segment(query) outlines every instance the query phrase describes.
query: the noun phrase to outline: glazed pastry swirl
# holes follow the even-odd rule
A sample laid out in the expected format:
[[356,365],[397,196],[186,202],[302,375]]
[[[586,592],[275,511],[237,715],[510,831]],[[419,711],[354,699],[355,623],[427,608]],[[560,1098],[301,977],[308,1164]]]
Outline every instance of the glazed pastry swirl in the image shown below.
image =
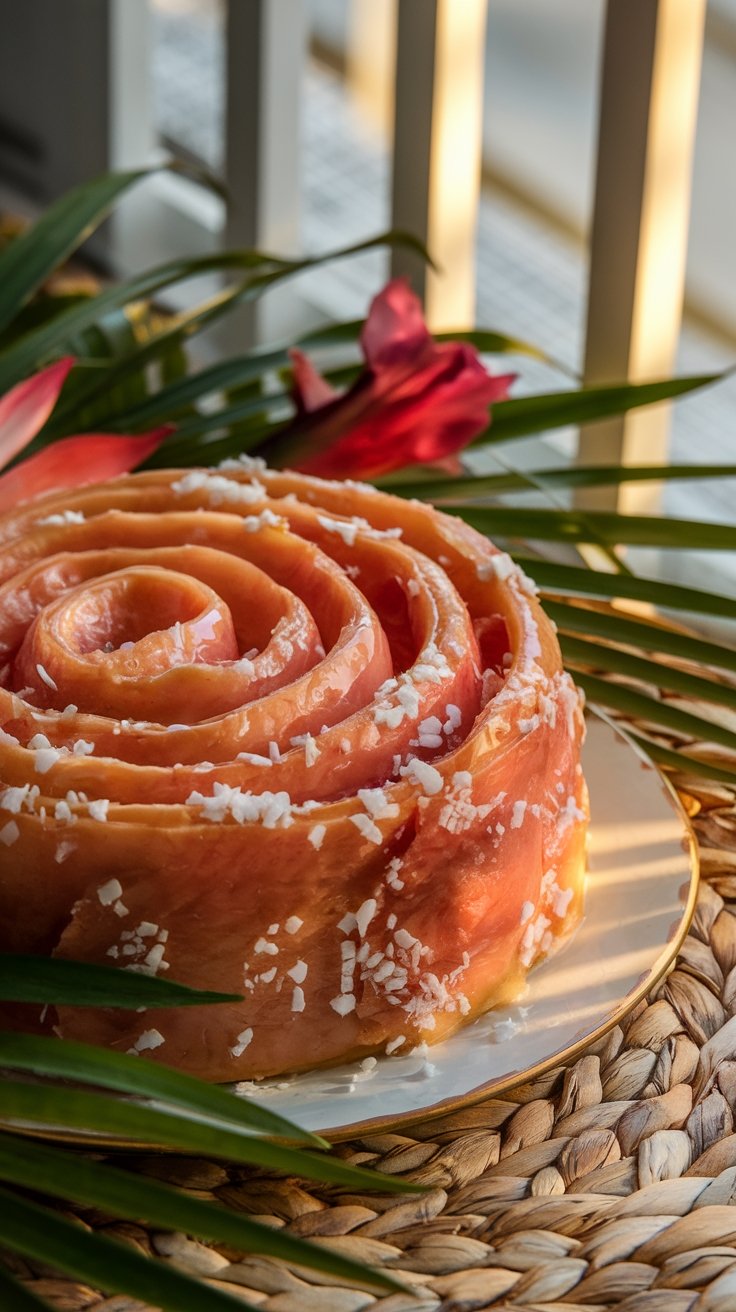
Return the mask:
[[457,520],[363,487],[266,470],[243,459],[220,469],[145,473],[35,502],[0,520],[0,916],[5,948],[96,961],[243,995],[243,1001],[214,1008],[136,1014],[63,1008],[48,1020],[62,1034],[145,1054],[212,1079],[238,1079],[434,1040],[519,987],[527,970],[580,915],[586,799],[578,758],[583,725],[576,690],[562,669],[557,642],[528,582],[507,556]]

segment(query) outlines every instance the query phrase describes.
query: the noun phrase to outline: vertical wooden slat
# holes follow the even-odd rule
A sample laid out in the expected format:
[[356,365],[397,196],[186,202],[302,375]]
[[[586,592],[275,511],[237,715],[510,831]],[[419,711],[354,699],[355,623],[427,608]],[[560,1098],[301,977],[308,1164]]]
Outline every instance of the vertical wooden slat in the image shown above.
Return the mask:
[[425,241],[442,272],[438,276],[407,252],[396,251],[392,258],[392,274],[408,276],[424,300],[428,321],[434,329],[471,326],[475,308],[475,240],[481,172],[483,78],[485,58],[486,0],[400,0],[398,11],[392,201],[392,223],[410,230]]
[[346,83],[352,99],[361,112],[374,123],[384,136],[390,136],[394,113],[394,67],[396,51],[397,15],[399,0],[350,0],[349,7],[346,59]]
[[[225,241],[229,247],[255,247],[280,254],[296,253],[299,248],[299,189],[300,132],[299,117],[306,48],[306,7],[301,0],[229,0],[227,11],[227,86],[225,178],[229,196]],[[278,334],[283,313],[277,291],[263,301],[244,307],[232,318],[230,331],[239,333],[241,347]]]
[[[639,381],[666,376],[674,371],[681,322],[689,218],[692,160],[696,125],[706,0],[609,0],[604,39],[597,172],[590,258],[590,276],[584,375],[586,382]],[[580,463],[653,463],[667,460],[670,406],[664,405],[583,428],[579,443]],[[653,508],[657,494],[650,484],[623,488],[587,490],[578,494],[579,505],[635,512]]]

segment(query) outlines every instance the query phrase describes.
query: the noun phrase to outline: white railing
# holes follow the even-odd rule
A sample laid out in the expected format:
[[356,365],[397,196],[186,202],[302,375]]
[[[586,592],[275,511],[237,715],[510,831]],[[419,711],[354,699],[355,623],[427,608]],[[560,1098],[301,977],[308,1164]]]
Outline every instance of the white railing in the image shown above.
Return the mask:
[[[673,371],[681,320],[692,164],[706,0],[608,0],[602,62],[598,153],[591,242],[584,376],[590,382],[657,377]],[[392,272],[409,274],[422,295],[432,328],[468,327],[475,318],[475,238],[481,170],[486,0],[351,0],[350,45],[345,63],[352,86],[379,101],[380,116],[392,122],[392,222],[423,237],[442,270],[441,279],[399,250],[392,255]],[[153,260],[240,244],[287,252],[297,250],[299,229],[299,125],[302,81],[307,55],[306,6],[301,0],[226,0],[227,42],[225,183],[230,197],[228,206],[202,189],[165,174],[125,204],[105,234],[113,265],[125,271]],[[56,25],[50,67],[74,68],[63,97],[49,95],[34,116],[48,119],[49,158],[46,191],[57,191],[104,168],[138,165],[155,156],[157,145],[145,70],[150,68],[151,42],[149,0],[95,0],[93,23],[88,0],[63,0],[64,22]],[[667,459],[668,407],[656,407],[581,433],[579,452],[587,463]],[[291,291],[289,302],[242,312],[228,327],[230,347],[302,327],[305,315]],[[0,0],[0,15],[41,33],[43,13],[57,12],[55,0]],[[586,493],[586,504],[641,508],[643,492]],[[0,51],[0,74],[11,55]],[[72,66],[64,41],[75,47]]]

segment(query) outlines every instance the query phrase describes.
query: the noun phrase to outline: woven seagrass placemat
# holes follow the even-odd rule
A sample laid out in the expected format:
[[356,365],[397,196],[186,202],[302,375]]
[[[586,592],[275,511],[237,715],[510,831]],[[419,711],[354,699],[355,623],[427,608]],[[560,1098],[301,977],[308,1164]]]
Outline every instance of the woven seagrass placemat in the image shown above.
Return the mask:
[[[79,1223],[125,1240],[147,1254],[156,1254],[271,1312],[356,1312],[372,1306],[379,1312],[467,1312],[501,1308],[562,1312],[615,1308],[621,1312],[736,1312],[736,806],[736,794],[722,785],[682,777],[676,780],[700,844],[702,879],[693,924],[672,972],[628,1018],[578,1059],[503,1097],[396,1134],[380,1134],[337,1147],[340,1157],[425,1183],[430,1192],[411,1198],[360,1196],[210,1162],[151,1156],[121,1159],[133,1168],[399,1275],[415,1292],[378,1298],[312,1272],[120,1222],[91,1209],[74,1209]],[[95,1290],[18,1260],[13,1268],[35,1291],[66,1312],[144,1312],[144,1305],[126,1296],[105,1297]],[[722,759],[721,749],[688,742],[688,753]]]

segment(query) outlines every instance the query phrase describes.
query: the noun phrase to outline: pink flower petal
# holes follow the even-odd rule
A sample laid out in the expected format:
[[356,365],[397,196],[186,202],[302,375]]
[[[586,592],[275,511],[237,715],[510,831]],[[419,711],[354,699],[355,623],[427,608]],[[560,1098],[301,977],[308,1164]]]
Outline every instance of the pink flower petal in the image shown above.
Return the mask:
[[307,413],[320,408],[336,398],[338,394],[319,373],[305,354],[294,347],[289,353],[293,368],[293,388],[298,411]]
[[10,462],[35,436],[45,423],[52,411],[67,375],[75,362],[74,357],[65,357],[17,385],[0,399],[0,468]]
[[49,445],[0,477],[0,512],[49,492],[103,481],[128,472],[152,454],[174,429],[168,425],[139,436],[122,436],[93,434],[69,437]]
[[432,340],[424,321],[421,303],[405,279],[394,279],[373,299],[361,336],[361,344],[368,366],[377,372],[384,368],[397,364],[417,361]]
[[301,352],[293,353],[298,414],[265,443],[261,452],[271,464],[331,478],[369,478],[411,465],[432,463],[454,457],[491,423],[490,406],[507,397],[514,375],[494,376],[488,372],[474,348],[461,341],[435,342],[424,323],[421,304],[404,280],[393,280],[373,301],[360,339],[367,365],[345,392],[336,395]]

